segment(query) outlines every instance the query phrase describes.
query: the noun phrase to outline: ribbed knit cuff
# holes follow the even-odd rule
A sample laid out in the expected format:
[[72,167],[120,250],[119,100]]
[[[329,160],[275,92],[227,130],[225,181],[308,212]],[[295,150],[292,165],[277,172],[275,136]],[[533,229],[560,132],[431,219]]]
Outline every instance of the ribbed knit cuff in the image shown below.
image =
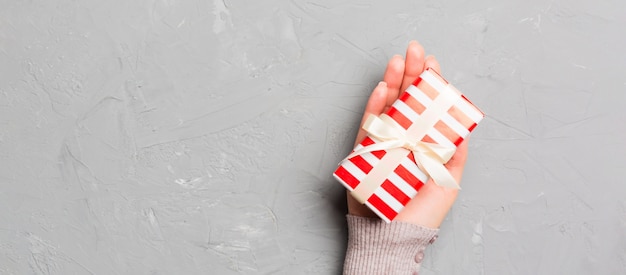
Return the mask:
[[347,215],[349,237],[344,268],[344,274],[416,274],[419,269],[423,256],[424,249],[433,242],[439,230],[416,225],[410,223],[393,221],[388,223],[378,219]]

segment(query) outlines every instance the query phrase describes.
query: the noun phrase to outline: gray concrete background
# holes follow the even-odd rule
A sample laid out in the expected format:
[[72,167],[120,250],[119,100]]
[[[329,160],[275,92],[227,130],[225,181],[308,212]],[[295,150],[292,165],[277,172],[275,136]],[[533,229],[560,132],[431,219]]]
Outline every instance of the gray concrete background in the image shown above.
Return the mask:
[[371,88],[380,80],[388,57],[403,52],[410,39],[417,39],[442,62],[443,74],[489,115],[474,133],[461,195],[442,228],[440,239],[427,251],[422,274],[626,274],[626,124],[626,70],[625,7],[620,1],[329,1],[68,1],[0,1],[0,274],[339,274],[346,243],[344,189],[330,177],[339,160],[350,151],[360,114]]

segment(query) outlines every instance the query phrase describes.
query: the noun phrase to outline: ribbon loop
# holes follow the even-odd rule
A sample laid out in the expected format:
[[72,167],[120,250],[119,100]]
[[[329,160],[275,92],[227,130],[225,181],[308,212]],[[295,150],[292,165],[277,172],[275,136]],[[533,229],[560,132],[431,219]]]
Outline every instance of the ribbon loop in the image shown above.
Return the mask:
[[[456,147],[449,147],[434,143],[424,142],[417,137],[408,136],[405,130],[385,114],[380,117],[370,114],[362,128],[371,136],[380,141],[380,142],[369,145],[355,151],[344,159],[344,161],[356,156],[375,151],[396,149],[398,148],[413,152],[416,164],[425,174],[429,175],[438,186],[443,186],[451,188],[460,189],[460,187],[456,181],[445,167],[444,164],[448,162],[456,150]],[[364,200],[367,198],[362,198],[359,200]]]

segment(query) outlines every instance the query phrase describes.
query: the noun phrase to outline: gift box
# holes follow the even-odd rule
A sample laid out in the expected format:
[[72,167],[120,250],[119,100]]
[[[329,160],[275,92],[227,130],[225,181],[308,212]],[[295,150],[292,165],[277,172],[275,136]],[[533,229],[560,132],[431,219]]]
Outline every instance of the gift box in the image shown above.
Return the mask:
[[443,165],[450,159],[457,147],[469,134],[483,118],[484,114],[462,94],[431,68],[427,68],[416,81],[403,92],[384,115],[368,117],[363,127],[368,132],[368,136],[356,146],[350,155],[340,163],[334,174],[335,178],[345,186],[358,201],[366,205],[386,222],[390,222],[419,191],[422,186],[432,177],[436,185],[458,188],[458,184]]

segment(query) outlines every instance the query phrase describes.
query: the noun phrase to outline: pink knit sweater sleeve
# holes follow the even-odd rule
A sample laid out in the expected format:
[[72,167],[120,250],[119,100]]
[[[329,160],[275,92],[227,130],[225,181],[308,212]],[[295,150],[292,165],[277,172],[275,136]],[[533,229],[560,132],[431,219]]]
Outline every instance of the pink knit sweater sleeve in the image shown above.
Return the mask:
[[347,215],[349,239],[344,266],[343,274],[417,274],[422,262],[425,248],[436,239],[438,230],[403,222],[396,222],[386,223],[379,219],[369,218]]

